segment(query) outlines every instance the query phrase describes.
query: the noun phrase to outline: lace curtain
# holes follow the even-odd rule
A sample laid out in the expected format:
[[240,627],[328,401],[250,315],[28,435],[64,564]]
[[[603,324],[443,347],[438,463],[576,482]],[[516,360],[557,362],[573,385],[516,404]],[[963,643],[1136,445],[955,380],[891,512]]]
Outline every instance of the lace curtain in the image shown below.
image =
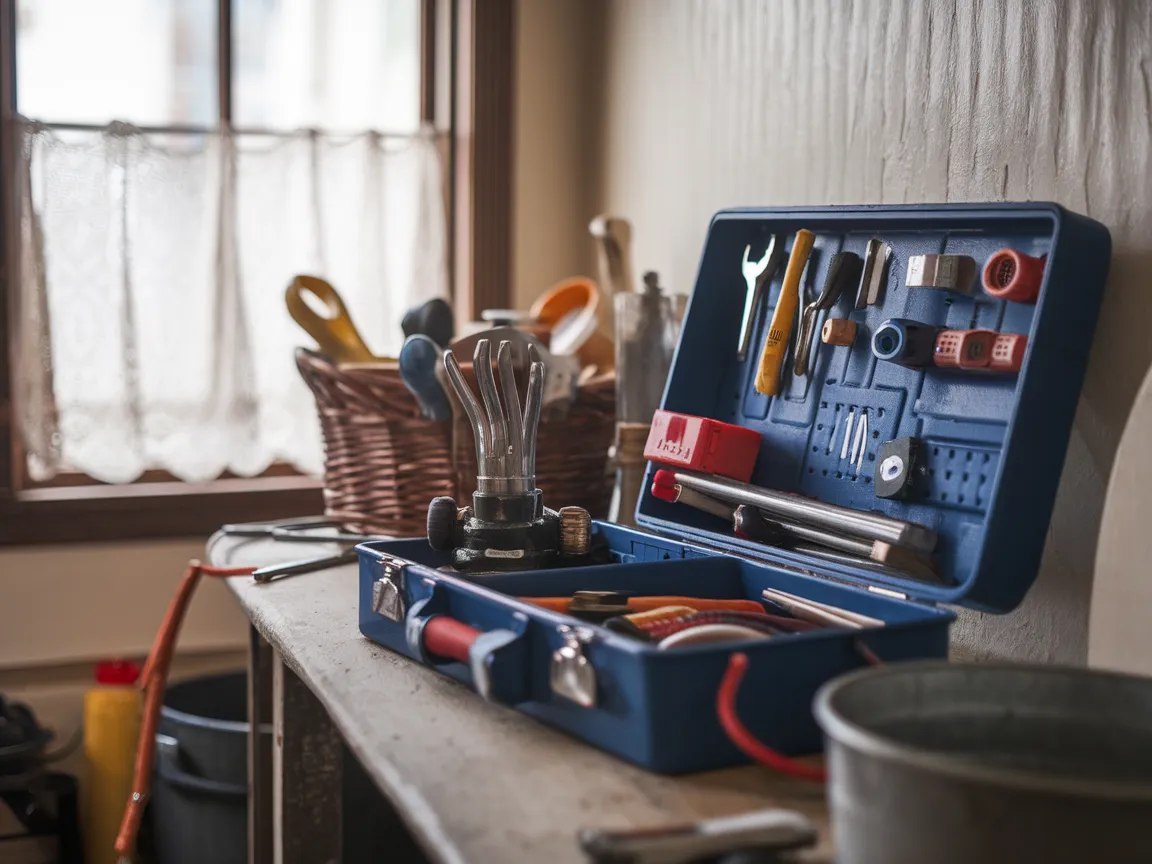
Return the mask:
[[163,468],[184,481],[204,481],[229,470],[241,476],[257,475],[278,459],[312,474],[321,471],[321,448],[314,402],[295,369],[292,349],[312,342],[286,314],[283,291],[295,273],[319,274],[337,286],[367,343],[376,353],[394,356],[403,339],[398,322],[407,307],[446,293],[445,226],[440,163],[433,135],[332,137],[306,132],[288,136],[148,133],[118,123],[101,132],[64,132],[24,123],[17,340],[16,408],[31,477],[43,479],[70,468],[107,482],[131,482],[147,469]]

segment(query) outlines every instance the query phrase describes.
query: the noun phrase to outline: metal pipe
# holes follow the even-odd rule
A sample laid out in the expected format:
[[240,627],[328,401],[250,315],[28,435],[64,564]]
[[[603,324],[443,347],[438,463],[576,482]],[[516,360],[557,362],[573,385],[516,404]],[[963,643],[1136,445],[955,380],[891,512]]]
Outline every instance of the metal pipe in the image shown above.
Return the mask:
[[529,352],[532,359],[524,415],[524,454],[525,476],[535,482],[535,474],[538,428],[541,413],[545,367],[533,345]]
[[509,477],[522,477],[527,476],[524,461],[524,435],[523,420],[511,355],[511,342],[503,339],[498,348],[497,362],[503,394],[504,412],[508,431],[509,451]]
[[508,479],[508,437],[505,419],[493,376],[490,339],[482,339],[477,342],[474,353],[474,372],[486,414],[491,438],[491,450],[488,468],[484,475],[494,478]]
[[447,349],[443,356],[444,367],[462,406],[469,419],[474,435],[477,458],[477,466],[478,478],[488,476],[488,468],[490,448],[487,425],[484,421],[481,407],[464,378],[453,351]]
[[703,475],[692,472],[674,472],[675,482],[685,487],[724,500],[755,507],[775,517],[782,517],[816,527],[865,539],[878,540],[915,549],[922,552],[931,552],[936,544],[938,534],[932,529],[877,514],[850,509],[793,494],[779,492],[716,476]]

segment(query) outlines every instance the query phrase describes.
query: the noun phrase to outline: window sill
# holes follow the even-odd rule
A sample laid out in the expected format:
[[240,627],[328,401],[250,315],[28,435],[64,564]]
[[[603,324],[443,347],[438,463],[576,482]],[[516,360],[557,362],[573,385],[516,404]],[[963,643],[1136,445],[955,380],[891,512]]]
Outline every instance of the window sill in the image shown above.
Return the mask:
[[179,537],[207,537],[224,523],[258,521],[321,513],[323,509],[322,483],[318,480],[296,476],[226,479],[200,484],[165,482],[117,485],[67,486],[29,490],[17,493],[15,498],[0,499],[0,545],[25,545],[55,543],[114,541]]

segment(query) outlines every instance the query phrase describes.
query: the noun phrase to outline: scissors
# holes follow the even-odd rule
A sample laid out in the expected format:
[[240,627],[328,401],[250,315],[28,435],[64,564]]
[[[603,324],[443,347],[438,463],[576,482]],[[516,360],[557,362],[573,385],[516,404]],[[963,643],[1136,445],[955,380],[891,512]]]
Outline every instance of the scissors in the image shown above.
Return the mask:
[[[322,352],[338,364],[351,363],[398,364],[394,358],[380,357],[373,354],[364,341],[351,318],[343,301],[336,289],[327,281],[318,277],[306,275],[296,275],[285,291],[285,299],[288,310],[293,319],[316,341]],[[304,295],[310,295],[322,304],[327,314],[319,314],[306,299]]]
[[223,525],[219,533],[226,536],[250,538],[270,538],[280,542],[352,544],[335,554],[310,558],[258,568],[252,575],[256,582],[266,583],[277,577],[296,575],[317,571],[353,562],[357,559],[355,546],[366,541],[387,539],[381,536],[339,531],[339,522],[328,517],[314,516],[287,521],[267,523],[240,523]]

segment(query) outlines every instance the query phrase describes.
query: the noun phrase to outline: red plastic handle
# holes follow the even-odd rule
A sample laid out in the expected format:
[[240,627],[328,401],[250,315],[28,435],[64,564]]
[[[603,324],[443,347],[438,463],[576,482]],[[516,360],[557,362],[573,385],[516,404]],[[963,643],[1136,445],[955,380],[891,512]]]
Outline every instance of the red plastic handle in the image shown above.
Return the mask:
[[428,620],[423,629],[424,648],[431,655],[457,660],[463,663],[469,663],[471,647],[482,632],[450,617],[442,615],[435,615]]

